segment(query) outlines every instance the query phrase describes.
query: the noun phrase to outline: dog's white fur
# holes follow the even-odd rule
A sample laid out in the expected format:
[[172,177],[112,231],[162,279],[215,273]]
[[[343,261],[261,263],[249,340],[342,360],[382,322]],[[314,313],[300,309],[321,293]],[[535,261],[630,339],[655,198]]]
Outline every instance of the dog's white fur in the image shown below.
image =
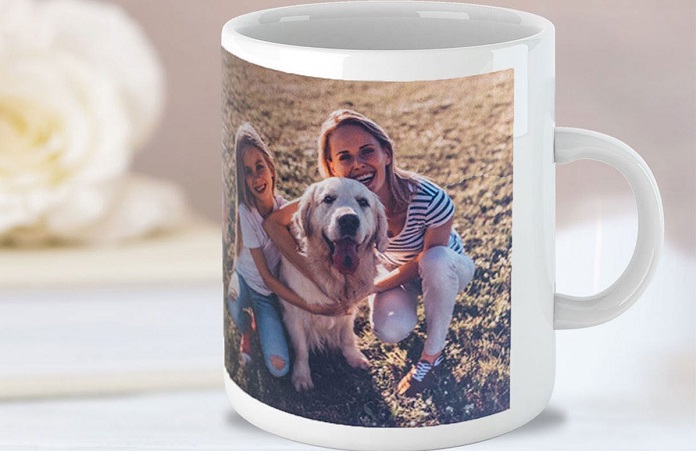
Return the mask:
[[[331,178],[310,186],[301,198],[298,211],[294,216],[293,231],[306,258],[308,268],[321,290],[288,261],[283,258],[279,277],[309,304],[330,305],[339,302],[347,306],[354,306],[362,301],[371,293],[376,272],[375,248],[383,251],[387,244],[387,222],[384,208],[377,196],[359,182],[343,178]],[[330,349],[339,349],[352,367],[369,368],[369,361],[359,349],[354,331],[355,313],[332,317],[312,314],[283,300],[284,318],[295,352],[292,382],[297,391],[311,390],[313,386],[309,364],[309,352]],[[343,238],[338,221],[345,214],[357,215],[359,223],[354,236],[360,261],[356,271],[349,275],[343,274],[334,266],[331,255],[331,248],[327,240],[334,242]]]

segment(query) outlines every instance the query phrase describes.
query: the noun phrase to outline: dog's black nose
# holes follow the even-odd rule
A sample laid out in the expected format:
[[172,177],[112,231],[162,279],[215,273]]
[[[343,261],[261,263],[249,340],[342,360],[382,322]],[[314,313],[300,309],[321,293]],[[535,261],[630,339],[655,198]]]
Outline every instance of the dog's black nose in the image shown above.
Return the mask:
[[338,224],[342,235],[355,235],[360,224],[360,218],[355,214],[345,214],[338,219]]

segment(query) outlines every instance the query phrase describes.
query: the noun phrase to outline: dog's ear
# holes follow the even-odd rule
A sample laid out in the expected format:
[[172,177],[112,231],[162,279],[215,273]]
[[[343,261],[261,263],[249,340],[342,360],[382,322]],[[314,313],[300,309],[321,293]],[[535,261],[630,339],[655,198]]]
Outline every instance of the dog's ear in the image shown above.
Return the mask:
[[378,251],[382,252],[386,251],[388,244],[388,224],[385,209],[381,202],[375,195],[375,219],[376,225],[375,232],[373,236],[373,241]]
[[301,238],[308,238],[312,236],[311,217],[313,212],[315,191],[316,191],[316,186],[312,184],[305,192],[301,198],[297,213],[295,214],[294,221]]

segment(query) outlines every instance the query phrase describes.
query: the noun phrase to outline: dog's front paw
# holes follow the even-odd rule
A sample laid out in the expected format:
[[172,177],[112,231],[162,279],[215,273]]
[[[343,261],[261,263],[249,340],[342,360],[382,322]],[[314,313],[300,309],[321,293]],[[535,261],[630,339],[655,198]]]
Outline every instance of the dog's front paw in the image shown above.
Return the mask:
[[371,367],[370,361],[368,359],[363,353],[358,350],[353,350],[345,355],[346,359],[348,363],[351,367],[366,370]]
[[311,373],[309,367],[304,365],[296,365],[292,375],[292,382],[297,392],[303,392],[312,390],[314,386],[311,376]]

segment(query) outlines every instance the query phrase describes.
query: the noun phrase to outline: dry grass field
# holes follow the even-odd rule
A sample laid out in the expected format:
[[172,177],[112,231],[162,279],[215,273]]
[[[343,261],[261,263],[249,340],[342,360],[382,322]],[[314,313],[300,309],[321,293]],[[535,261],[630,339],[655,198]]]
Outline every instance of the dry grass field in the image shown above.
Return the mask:
[[[446,368],[436,388],[412,400],[395,396],[395,385],[421,352],[425,331],[422,304],[419,325],[407,339],[395,346],[379,342],[371,332],[366,306],[362,309],[355,326],[361,348],[373,363],[370,371],[353,370],[340,355],[314,355],[311,360],[315,391],[297,395],[288,377],[274,380],[264,366],[256,340],[254,364],[242,369],[238,357],[239,333],[225,314],[226,367],[233,380],[252,396],[269,405],[300,416],[341,424],[374,427],[416,427],[454,423],[487,416],[508,409],[510,396],[510,310],[512,226],[513,73],[509,71],[457,80],[405,83],[351,82],[313,79],[274,72],[245,63],[223,52],[225,70],[223,99],[225,203],[234,198],[233,141],[236,128],[243,122],[251,121],[269,145],[276,159],[279,192],[288,199],[297,198],[308,185],[318,180],[316,142],[320,126],[331,111],[346,107],[365,114],[383,127],[394,140],[397,165],[427,176],[445,189],[456,203],[455,226],[477,267],[474,280],[458,298],[448,340]],[[225,285],[229,277],[234,239],[231,215],[224,236],[225,254]]]

